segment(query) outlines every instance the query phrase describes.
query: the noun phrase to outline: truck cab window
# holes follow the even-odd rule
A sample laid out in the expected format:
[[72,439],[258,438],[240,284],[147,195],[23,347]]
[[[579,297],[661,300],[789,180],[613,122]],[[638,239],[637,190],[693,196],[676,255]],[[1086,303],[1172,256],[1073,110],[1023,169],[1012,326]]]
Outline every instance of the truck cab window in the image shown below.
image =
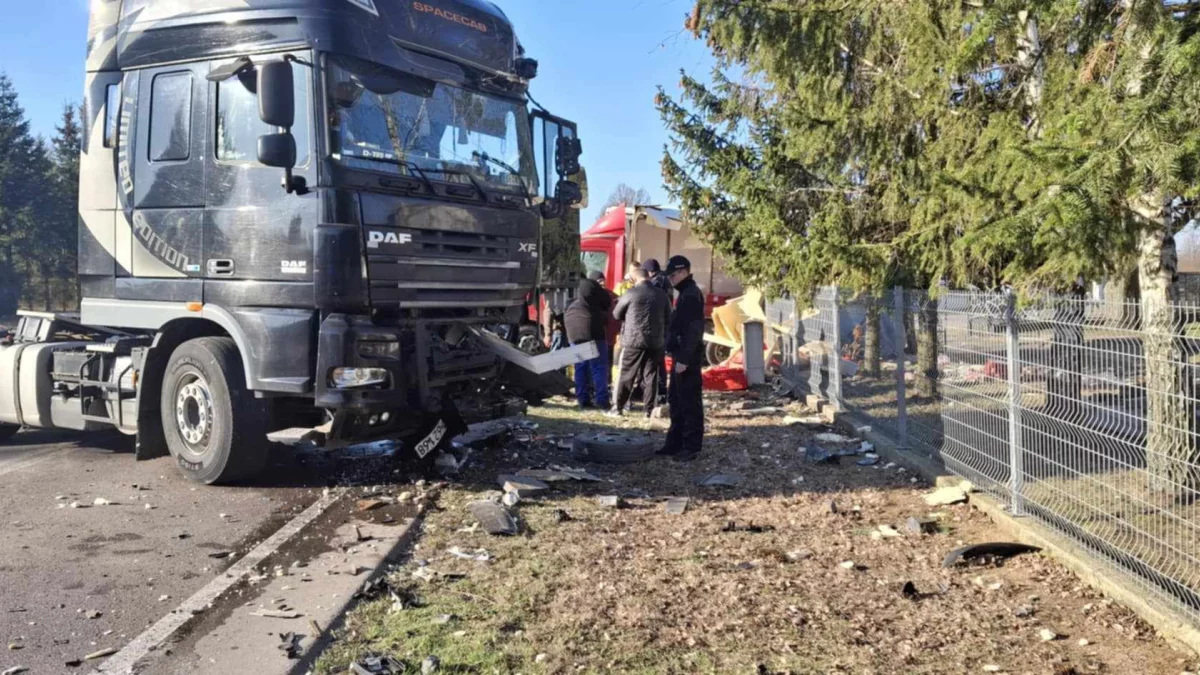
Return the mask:
[[120,105],[120,87],[117,83],[106,86],[105,119],[103,131],[103,147],[108,148],[117,148],[117,140]]
[[163,73],[154,77],[152,84],[150,119],[149,158],[150,162],[183,161],[189,159],[192,105],[192,74],[188,72]]
[[[217,84],[216,150],[215,155],[218,160],[231,163],[256,163],[258,138],[263,135],[274,133],[274,129],[262,122],[259,115],[256,87],[257,70],[248,70]],[[293,67],[295,79],[296,123],[292,130],[297,146],[297,166],[307,165],[309,154],[309,107],[307,97],[307,77],[304,73],[305,69]]]

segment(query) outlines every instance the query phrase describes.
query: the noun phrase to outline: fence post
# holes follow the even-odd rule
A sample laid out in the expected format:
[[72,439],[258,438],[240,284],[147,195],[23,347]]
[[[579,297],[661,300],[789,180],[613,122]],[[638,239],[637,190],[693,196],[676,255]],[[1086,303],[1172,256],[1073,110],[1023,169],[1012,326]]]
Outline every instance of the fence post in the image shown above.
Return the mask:
[[1006,325],[1006,341],[1009,408],[1009,431],[1011,512],[1015,516],[1025,515],[1023,492],[1023,472],[1021,406],[1021,380],[1019,346],[1019,323],[1016,310],[1016,296],[1011,289],[1006,289],[1005,319]]
[[831,403],[835,411],[844,410],[842,393],[841,344],[839,286],[833,285],[832,290],[831,306],[833,315],[832,320],[833,330],[832,343],[833,351],[831,369],[831,393]]
[[748,321],[743,324],[743,347],[744,368],[749,386],[763,385],[766,381],[765,370],[765,357],[763,352],[764,334],[764,324],[760,321]]
[[904,320],[905,312],[905,291],[903,287],[897,286],[893,290],[894,298],[894,323],[897,343],[896,382],[898,416],[897,421],[897,443],[899,449],[908,449],[907,409],[906,392],[907,327]]

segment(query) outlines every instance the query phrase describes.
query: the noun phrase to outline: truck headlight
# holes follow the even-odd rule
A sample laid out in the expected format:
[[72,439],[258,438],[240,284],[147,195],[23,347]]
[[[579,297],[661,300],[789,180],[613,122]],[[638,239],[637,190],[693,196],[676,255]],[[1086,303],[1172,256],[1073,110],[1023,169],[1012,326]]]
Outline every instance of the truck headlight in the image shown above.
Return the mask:
[[335,368],[330,372],[329,381],[331,387],[338,389],[347,389],[360,388],[386,384],[389,380],[388,370],[377,368]]

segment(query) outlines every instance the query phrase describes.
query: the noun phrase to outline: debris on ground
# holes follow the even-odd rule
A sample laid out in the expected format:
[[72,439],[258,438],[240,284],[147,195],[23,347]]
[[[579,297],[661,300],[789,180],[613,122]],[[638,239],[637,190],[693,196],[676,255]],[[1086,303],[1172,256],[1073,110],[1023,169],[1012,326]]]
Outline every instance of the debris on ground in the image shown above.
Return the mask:
[[819,416],[815,415],[800,417],[788,415],[782,419],[782,424],[789,426],[796,425],[802,425],[812,427],[826,427],[828,426],[824,419]]
[[685,513],[690,502],[690,499],[685,497],[671,497],[666,500],[665,508],[666,513],[673,515],[682,515]]
[[813,446],[804,453],[806,461],[816,464],[828,463],[829,464],[836,464],[839,460],[838,456],[825,449],[818,446]]
[[304,638],[302,634],[291,632],[279,634],[280,640],[280,644],[276,647],[285,653],[288,659],[299,659],[301,654],[301,643]]
[[95,610],[93,610],[86,613],[85,616],[87,619],[92,620],[101,618],[102,612]]
[[947,506],[968,502],[968,491],[961,486],[949,486],[940,488],[931,493],[924,495],[924,500],[927,505],[932,506]]
[[823,432],[814,435],[814,440],[824,443],[837,444],[845,444],[859,442],[859,439],[854,438],[833,432]]
[[516,535],[518,531],[517,524],[511,513],[504,507],[489,500],[470,502],[466,508],[488,534],[507,536]]
[[291,610],[262,610],[252,613],[252,616],[279,619],[298,619],[303,617],[303,614],[299,612]]
[[457,457],[453,454],[446,452],[442,452],[436,458],[434,463],[436,468],[443,474],[456,474],[460,469],[460,463]]
[[810,559],[815,555],[812,550],[805,548],[801,548],[786,553],[786,558],[791,562],[797,562]]
[[535,478],[525,476],[501,475],[498,480],[502,486],[503,491],[507,493],[515,493],[521,498],[527,498],[544,491],[549,490],[549,485],[542,481]]
[[441,663],[439,658],[435,656],[428,656],[422,661],[421,668],[421,675],[432,675],[440,671]]
[[390,503],[382,499],[371,498],[356,500],[355,510],[360,513],[364,513],[378,509],[388,505]]
[[85,656],[83,660],[86,661],[94,660],[107,657],[116,654],[118,650],[111,648],[106,648],[91,653]]
[[971,562],[977,564],[994,564],[1017,555],[1042,551],[1039,547],[1019,543],[1003,542],[991,542],[965,546],[956,549],[947,554],[942,563],[943,568],[950,568],[961,562]]
[[25,667],[21,666],[15,666],[2,671],[0,671],[0,675],[20,675],[21,673],[25,673],[29,671],[29,669]]
[[93,500],[93,506],[105,506],[114,505],[115,503],[102,497],[98,497]]
[[1039,636],[1042,641],[1047,642],[1057,640],[1060,636],[1056,632],[1048,628],[1044,628],[1039,631]]
[[585,470],[566,467],[551,466],[546,469],[524,469],[517,472],[517,476],[536,479],[547,483],[571,481],[592,482],[598,482],[602,480]]
[[501,503],[508,508],[512,508],[518,505],[521,501],[521,497],[519,493],[514,491],[508,491],[503,494],[501,498]]
[[774,531],[774,526],[766,526],[756,525],[752,522],[746,525],[739,525],[734,521],[729,521],[720,531],[726,533],[740,532],[756,534],[760,534]]
[[886,525],[879,525],[876,530],[881,537],[886,538],[897,538],[903,535],[892,526],[884,524]]
[[553,515],[555,522],[559,524],[572,521],[573,519],[569,512],[564,509],[559,508],[554,510]]
[[450,548],[447,552],[453,556],[462,559],[485,563],[493,561],[493,556],[485,549],[477,549],[472,552],[465,551],[456,546]]
[[622,500],[620,496],[612,495],[602,496],[596,498],[600,506],[606,508],[620,508],[622,504]]
[[408,671],[404,663],[385,655],[373,655],[361,658],[350,664],[350,672],[354,675],[402,675]]
[[869,454],[862,459],[857,461],[857,465],[866,467],[876,465],[879,461],[879,457],[876,455]]
[[721,474],[708,474],[695,479],[695,484],[702,487],[735,487],[742,482],[743,477],[736,474]]
[[936,534],[939,530],[939,526],[936,521],[927,519],[919,519],[915,517],[910,517],[906,522],[906,528],[909,533],[917,535],[928,534]]

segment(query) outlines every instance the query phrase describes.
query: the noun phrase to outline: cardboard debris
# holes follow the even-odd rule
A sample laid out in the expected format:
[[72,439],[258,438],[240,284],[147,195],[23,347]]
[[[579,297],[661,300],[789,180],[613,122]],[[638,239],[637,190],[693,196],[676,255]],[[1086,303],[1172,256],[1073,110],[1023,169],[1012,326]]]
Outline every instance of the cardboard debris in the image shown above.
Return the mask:
[[968,495],[967,490],[960,486],[940,488],[924,496],[925,503],[930,506],[946,506],[968,502]]

